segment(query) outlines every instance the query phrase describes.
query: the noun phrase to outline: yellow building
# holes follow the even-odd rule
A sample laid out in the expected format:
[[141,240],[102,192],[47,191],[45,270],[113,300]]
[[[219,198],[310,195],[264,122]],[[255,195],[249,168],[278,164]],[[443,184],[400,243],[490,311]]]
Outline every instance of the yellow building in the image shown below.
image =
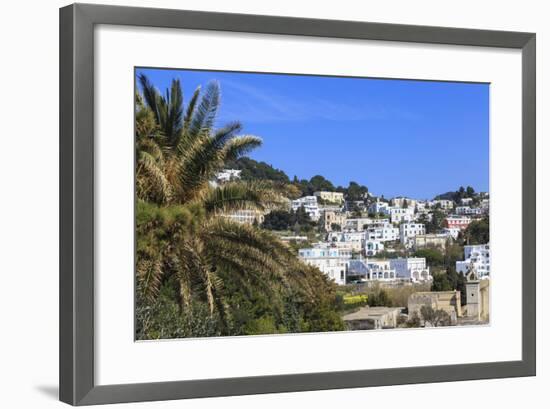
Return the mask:
[[343,193],[339,192],[320,191],[314,193],[315,196],[322,201],[330,203],[341,204],[344,202],[344,198]]

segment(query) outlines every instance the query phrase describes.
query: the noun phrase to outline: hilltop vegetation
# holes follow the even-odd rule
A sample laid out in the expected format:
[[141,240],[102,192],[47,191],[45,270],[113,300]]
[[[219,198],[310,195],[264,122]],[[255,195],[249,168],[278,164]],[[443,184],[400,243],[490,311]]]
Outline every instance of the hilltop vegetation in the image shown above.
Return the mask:
[[284,171],[275,168],[271,165],[264,162],[259,162],[248,157],[241,157],[232,161],[228,161],[225,166],[232,169],[237,169],[242,171],[240,176],[242,180],[268,180],[285,183],[289,183],[290,181],[288,177]]

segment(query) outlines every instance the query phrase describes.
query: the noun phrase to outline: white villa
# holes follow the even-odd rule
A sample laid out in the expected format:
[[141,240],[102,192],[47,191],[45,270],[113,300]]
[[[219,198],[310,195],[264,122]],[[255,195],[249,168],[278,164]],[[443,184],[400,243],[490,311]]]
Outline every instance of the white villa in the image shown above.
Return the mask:
[[231,214],[224,216],[236,222],[244,224],[252,224],[256,221],[260,225],[264,220],[264,213],[258,210],[250,210],[242,209],[244,210],[239,210]]
[[352,255],[352,251],[348,249],[338,248],[305,248],[299,250],[299,258],[308,264],[316,267],[327,276],[338,284],[342,285],[346,283],[346,272]]
[[430,202],[429,201],[430,207],[435,207],[438,205],[444,210],[452,210],[454,206],[454,202],[451,200],[446,200],[443,199],[439,200],[434,200]]
[[432,278],[430,274],[429,267],[426,266],[426,259],[422,257],[415,257],[411,258],[405,258],[389,259],[391,268],[395,270],[397,277],[400,278],[409,279],[414,282],[431,280]]
[[425,225],[422,223],[404,223],[399,226],[400,240],[401,244],[406,245],[410,242],[410,239],[418,235],[424,235],[426,232]]
[[403,222],[409,222],[413,221],[414,217],[414,208],[391,207],[387,209],[388,215],[389,213],[391,223],[397,224]]
[[379,252],[384,250],[384,245],[382,242],[375,240],[366,240],[364,244],[365,256],[370,257],[374,256]]
[[305,211],[306,211],[312,220],[316,221],[319,220],[321,214],[318,205],[316,196],[305,196],[291,201],[291,207],[293,211],[297,211],[301,207],[303,206]]
[[443,228],[441,231],[442,233],[456,240],[461,230],[460,228]]
[[472,208],[468,206],[459,206],[455,208],[455,213],[458,215],[481,215],[484,211],[480,208]]
[[475,245],[468,245],[464,246],[464,255],[465,261],[456,261],[456,272],[466,274],[470,268],[474,267],[479,278],[489,278],[490,274],[490,246],[488,242],[487,244]]
[[385,202],[380,202],[377,198],[377,201],[371,204],[368,208],[368,212],[377,214],[378,213],[386,213],[385,211],[389,206],[389,204]]
[[359,259],[349,260],[348,269],[348,277],[360,281],[369,281],[373,280],[386,281],[392,281],[397,279],[396,271],[390,265],[388,260],[367,259],[363,260]]
[[217,173],[216,176],[216,181],[220,183],[223,183],[231,181],[231,180],[240,179],[241,170],[231,169],[225,169],[222,171]]
[[389,223],[389,219],[384,219],[362,218],[350,218],[346,220],[345,229],[348,230],[362,231],[370,227],[379,226],[383,226]]
[[399,239],[399,228],[394,227],[390,224],[386,224],[386,225],[378,227],[371,227],[367,229],[367,234],[366,239],[371,240],[376,240],[384,242],[389,241],[394,241]]
[[414,209],[417,203],[417,201],[416,200],[405,197],[396,197],[392,199],[391,198],[391,203],[394,207],[398,207],[403,208],[406,201],[407,207],[408,208],[412,208]]

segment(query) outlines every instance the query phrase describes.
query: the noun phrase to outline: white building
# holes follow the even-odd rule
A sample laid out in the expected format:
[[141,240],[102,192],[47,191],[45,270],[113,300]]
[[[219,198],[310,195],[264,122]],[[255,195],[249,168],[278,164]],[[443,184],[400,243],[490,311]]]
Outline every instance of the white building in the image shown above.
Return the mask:
[[347,230],[351,230],[360,231],[368,229],[369,227],[380,226],[385,225],[389,223],[389,219],[384,219],[362,218],[347,218],[344,228]]
[[231,181],[231,180],[240,179],[241,170],[231,169],[225,169],[222,171],[217,173],[216,176],[216,181],[219,183],[223,183]]
[[437,207],[438,205],[441,209],[446,210],[452,210],[454,206],[454,202],[450,200],[446,200],[443,199],[439,200],[434,200],[430,202],[430,206],[433,207]]
[[264,220],[264,216],[263,212],[256,210],[239,210],[234,213],[224,216],[238,223],[247,224],[253,224],[256,220],[256,223],[261,224]]
[[367,233],[366,240],[375,240],[385,242],[390,241],[394,241],[399,239],[399,229],[389,224],[385,225],[376,227],[371,227],[367,229]]
[[320,209],[319,209],[316,196],[305,196],[291,201],[291,207],[293,211],[297,211],[301,207],[303,206],[305,211],[306,211],[312,220],[317,221],[320,217]]
[[379,252],[384,250],[384,245],[382,242],[375,240],[365,240],[364,245],[365,256],[370,257],[374,256],[379,253]]
[[475,245],[468,245],[464,246],[464,253],[465,261],[456,261],[456,272],[466,274],[470,268],[474,267],[479,278],[489,278],[490,274],[490,246],[488,242],[487,244]]
[[425,225],[422,223],[404,223],[399,226],[400,240],[401,244],[406,245],[409,243],[410,239],[418,235],[424,235],[426,232]]
[[391,223],[398,224],[404,222],[409,222],[413,221],[414,217],[414,208],[391,207],[387,209],[389,213]]
[[345,231],[343,232],[328,232],[327,239],[328,243],[344,243],[355,252],[362,252],[366,237],[366,232]]
[[331,203],[342,204],[344,201],[344,196],[342,192],[341,192],[319,191],[314,193],[315,196],[323,201]]
[[461,198],[460,203],[462,204],[460,205],[466,206],[464,205],[469,205],[473,202],[473,198]]
[[428,205],[428,204],[426,201],[422,200],[418,200],[416,203],[415,209],[419,212],[421,212],[427,209]]
[[484,211],[480,208],[472,208],[468,206],[459,206],[455,208],[455,213],[458,215],[481,215]]
[[392,269],[388,260],[367,259],[365,260],[355,259],[349,261],[348,270],[348,276],[350,279],[364,282],[373,280],[380,281],[393,281],[397,278],[395,269]]
[[351,250],[339,248],[305,248],[299,250],[299,258],[309,265],[315,266],[322,272],[338,284],[342,285],[346,283],[346,273],[352,253]]
[[386,211],[389,206],[389,204],[385,202],[382,202],[377,200],[377,201],[369,205],[368,210],[369,213],[373,213],[375,214],[382,213],[386,213]]
[[[417,203],[417,201],[416,200],[405,197],[396,197],[392,199],[391,198],[391,203],[394,207],[398,207],[403,208],[403,207],[412,208],[414,209]],[[407,204],[406,205],[406,206],[403,205]]]
[[395,269],[396,274],[398,278],[409,279],[414,282],[425,281],[431,280],[432,278],[430,274],[429,267],[426,266],[426,259],[422,257],[416,257],[412,258],[404,258],[390,259],[390,264],[391,268]]
[[450,237],[455,240],[457,239],[459,234],[461,231],[461,229],[459,228],[443,228],[442,231],[442,233]]

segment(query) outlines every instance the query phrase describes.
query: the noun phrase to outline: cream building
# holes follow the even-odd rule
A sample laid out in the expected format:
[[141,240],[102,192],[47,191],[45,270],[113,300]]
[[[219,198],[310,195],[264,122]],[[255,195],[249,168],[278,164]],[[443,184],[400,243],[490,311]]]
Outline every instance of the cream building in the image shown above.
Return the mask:
[[425,248],[439,248],[444,250],[447,243],[450,239],[450,236],[446,234],[427,234],[423,235],[418,235],[412,238],[412,248],[415,250]]
[[341,229],[344,229],[346,225],[346,217],[345,213],[334,211],[323,211],[323,220],[325,231],[330,232],[332,231],[332,225],[335,224],[339,225]]
[[343,193],[339,192],[321,191],[317,191],[319,192],[314,192],[314,196],[315,196],[325,202],[333,203],[337,203],[340,204],[344,202],[344,197]]

